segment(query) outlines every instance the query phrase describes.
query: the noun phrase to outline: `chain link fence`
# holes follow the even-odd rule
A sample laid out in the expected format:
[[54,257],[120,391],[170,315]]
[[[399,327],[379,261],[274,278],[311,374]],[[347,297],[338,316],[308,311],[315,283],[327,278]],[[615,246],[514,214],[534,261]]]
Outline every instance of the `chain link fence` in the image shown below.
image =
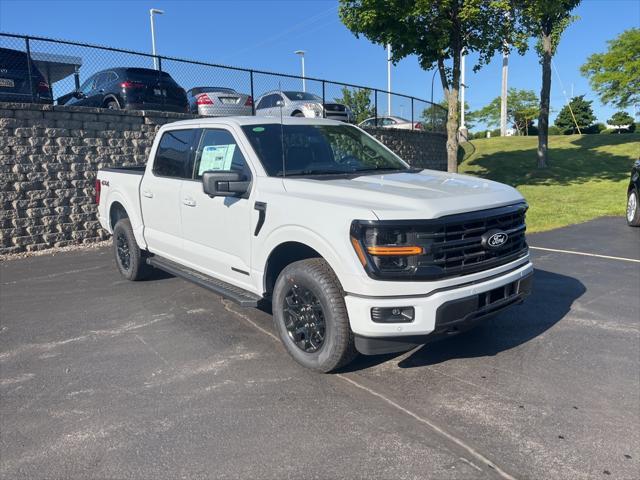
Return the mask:
[[[321,79],[241,68],[89,44],[6,33],[0,33],[0,101],[59,104],[95,107],[180,111],[210,115],[278,115],[328,117],[372,127],[397,128],[435,132],[445,132],[447,113],[441,106],[415,97],[368,87]],[[141,90],[149,80],[152,84],[148,89],[148,95],[135,103],[120,97],[121,89]],[[121,69],[138,72],[133,80],[122,78]],[[176,86],[173,92],[168,84]]]

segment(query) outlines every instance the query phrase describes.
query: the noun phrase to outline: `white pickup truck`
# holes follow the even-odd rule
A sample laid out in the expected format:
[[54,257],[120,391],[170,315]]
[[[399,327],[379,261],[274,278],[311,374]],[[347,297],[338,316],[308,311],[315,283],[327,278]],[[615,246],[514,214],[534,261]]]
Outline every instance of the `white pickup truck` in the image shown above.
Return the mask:
[[95,183],[100,224],[112,234],[116,265],[125,278],[138,281],[154,267],[196,283],[243,306],[258,306],[259,302],[270,302],[277,332],[291,356],[305,367],[327,372],[345,365],[357,355],[406,351],[433,338],[455,334],[523,299],[531,290],[532,267],[525,238],[525,201],[514,188],[479,178],[413,168],[364,131],[352,125],[320,119],[243,117],[185,120],[160,127],[145,167],[100,169]]

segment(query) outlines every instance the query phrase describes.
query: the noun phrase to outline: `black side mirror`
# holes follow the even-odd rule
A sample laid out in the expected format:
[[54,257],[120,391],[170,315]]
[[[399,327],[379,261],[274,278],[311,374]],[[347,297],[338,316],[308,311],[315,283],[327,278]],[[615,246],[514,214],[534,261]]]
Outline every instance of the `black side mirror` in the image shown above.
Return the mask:
[[249,191],[250,184],[241,173],[232,171],[205,171],[202,176],[203,192],[212,197],[218,196],[227,197],[235,197],[244,195]]
[[82,99],[86,97],[86,96],[83,92],[79,91],[75,91],[72,96],[78,99]]

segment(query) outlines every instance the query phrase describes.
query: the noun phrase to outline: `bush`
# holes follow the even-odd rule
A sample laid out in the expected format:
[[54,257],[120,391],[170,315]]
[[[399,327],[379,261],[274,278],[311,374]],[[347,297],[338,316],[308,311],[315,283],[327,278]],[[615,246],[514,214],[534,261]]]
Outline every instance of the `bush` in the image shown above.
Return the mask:
[[490,131],[491,133],[491,137],[500,137],[501,132],[500,128],[497,128]]
[[528,128],[528,136],[537,136],[539,131],[538,130],[537,126],[533,125],[530,125]]
[[558,127],[554,125],[550,125],[548,129],[548,134],[551,135],[559,135],[563,134],[562,130]]

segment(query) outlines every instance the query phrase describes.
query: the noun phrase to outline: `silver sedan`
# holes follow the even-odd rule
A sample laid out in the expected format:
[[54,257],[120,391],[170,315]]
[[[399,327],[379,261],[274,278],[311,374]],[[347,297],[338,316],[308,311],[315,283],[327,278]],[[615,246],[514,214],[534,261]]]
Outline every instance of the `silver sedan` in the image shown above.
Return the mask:
[[326,118],[336,120],[347,122],[351,122],[353,117],[350,109],[345,105],[338,103],[323,103],[322,98],[314,94],[308,92],[290,91],[271,91],[265,93],[256,101],[256,116],[278,116],[282,113],[283,116],[287,116],[316,118],[323,117],[323,111]]
[[422,123],[418,122],[413,123],[410,121],[401,117],[393,116],[380,116],[376,117],[372,117],[365,120],[358,125],[360,127],[371,127],[386,128],[397,129],[420,130],[424,129]]
[[205,116],[248,116],[252,115],[253,100],[250,95],[239,93],[233,89],[224,87],[196,87],[187,91],[190,112]]

